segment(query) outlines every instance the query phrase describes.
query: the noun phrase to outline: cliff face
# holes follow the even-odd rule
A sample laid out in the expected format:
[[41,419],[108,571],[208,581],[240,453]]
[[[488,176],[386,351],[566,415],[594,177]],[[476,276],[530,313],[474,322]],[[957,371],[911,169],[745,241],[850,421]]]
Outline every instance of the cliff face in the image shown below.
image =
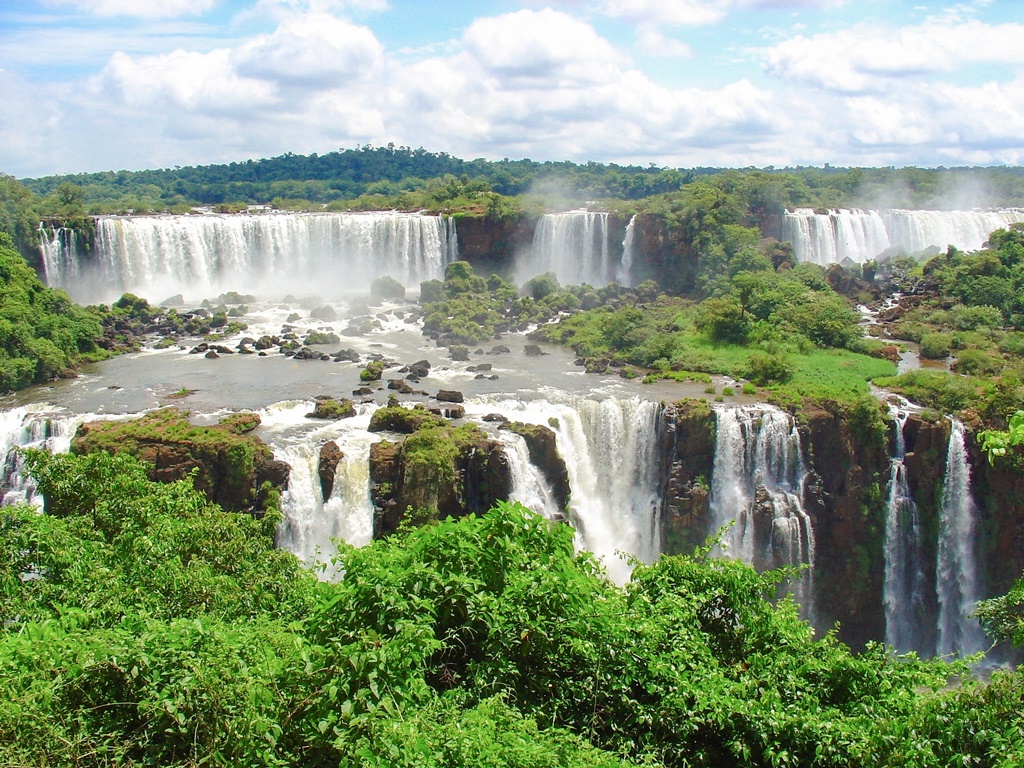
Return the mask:
[[813,524],[815,539],[814,575],[815,622],[820,629],[828,629],[838,622],[840,639],[854,646],[884,637],[885,623],[882,595],[885,566],[885,494],[889,470],[889,458],[885,437],[877,432],[858,434],[841,414],[822,408],[812,408],[800,413],[801,433],[809,473],[805,504]]
[[[857,419],[833,409],[815,407],[797,413],[807,472],[803,504],[812,521],[815,540],[813,587],[816,627],[824,631],[838,624],[840,639],[855,647],[883,639],[886,633],[884,600],[886,516],[895,424],[887,424],[888,432],[859,427]],[[667,554],[690,553],[713,532],[709,490],[714,464],[716,419],[711,407],[693,400],[666,406],[662,447],[662,551]],[[948,421],[911,414],[904,429],[909,490],[917,506],[920,534],[919,566],[923,599],[917,610],[913,632],[922,648],[934,647],[937,607],[935,576],[940,509],[950,428]],[[1024,511],[1017,500],[1024,497],[1024,477],[1005,468],[990,467],[973,446],[974,494],[981,509],[978,555],[982,568],[982,595],[1003,594],[1024,569]],[[753,511],[754,537],[761,543],[771,538],[771,511],[756,494]],[[755,567],[771,567],[760,546],[755,546]]]
[[531,246],[537,218],[528,216],[510,217],[498,217],[486,216],[480,217],[464,216],[458,218],[456,224],[459,258],[472,264],[478,274],[486,275],[494,273],[507,274],[513,269],[516,253]]
[[712,520],[709,503],[709,485],[712,475],[715,447],[715,420],[713,412],[706,404],[693,401],[683,401],[666,406],[663,416],[665,423],[662,433],[663,442],[659,454],[662,458],[661,472],[663,480],[661,540],[662,551],[669,554],[687,553],[704,543],[711,530]]
[[1005,594],[1024,571],[1024,473],[1014,469],[1011,460],[998,460],[991,465],[975,440],[968,440],[968,450],[971,462],[974,493],[980,512],[979,538],[982,564],[983,594],[989,596]]

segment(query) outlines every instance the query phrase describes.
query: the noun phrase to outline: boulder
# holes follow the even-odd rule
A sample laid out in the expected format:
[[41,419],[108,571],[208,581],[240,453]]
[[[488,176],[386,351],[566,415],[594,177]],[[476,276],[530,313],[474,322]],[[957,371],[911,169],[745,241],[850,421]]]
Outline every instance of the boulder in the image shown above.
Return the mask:
[[332,496],[337,466],[344,455],[335,441],[329,441],[322,446],[319,454],[318,473],[321,489],[321,499],[325,502]]
[[441,402],[456,403],[464,403],[464,398],[463,393],[459,391],[449,390],[439,390],[435,398],[437,400]]
[[339,399],[329,396],[318,396],[314,405],[314,411],[306,414],[306,418],[312,418],[330,420],[335,420],[352,417],[356,415],[356,411],[353,404],[350,400],[343,398]]

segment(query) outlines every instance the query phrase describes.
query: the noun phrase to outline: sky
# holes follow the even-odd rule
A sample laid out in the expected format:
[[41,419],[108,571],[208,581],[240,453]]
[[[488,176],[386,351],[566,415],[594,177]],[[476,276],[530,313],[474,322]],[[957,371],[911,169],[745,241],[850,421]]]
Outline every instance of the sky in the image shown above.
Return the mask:
[[0,171],[21,178],[63,173],[200,165],[392,143],[465,158],[593,161],[663,167],[1024,165],[1024,1],[894,2],[887,0],[344,0],[0,0]]

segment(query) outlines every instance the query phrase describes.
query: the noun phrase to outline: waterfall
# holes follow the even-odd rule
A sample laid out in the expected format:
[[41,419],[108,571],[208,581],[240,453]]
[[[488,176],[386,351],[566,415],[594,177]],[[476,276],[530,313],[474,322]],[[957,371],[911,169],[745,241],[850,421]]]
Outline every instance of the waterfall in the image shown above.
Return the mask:
[[632,215],[627,225],[622,245],[623,252],[620,266],[616,274],[616,282],[624,286],[632,286],[632,267],[634,256],[635,228],[636,215]]
[[911,410],[890,403],[889,413],[895,424],[895,436],[888,491],[885,531],[885,562],[883,596],[886,624],[886,642],[899,652],[926,651],[920,644],[922,634],[919,629],[924,609],[924,580],[920,523],[917,506],[910,495],[905,464],[906,448],[904,429]]
[[937,654],[942,655],[958,654],[967,655],[984,650],[987,646],[979,624],[970,615],[978,598],[977,571],[974,548],[976,543],[977,507],[971,495],[971,481],[964,424],[950,417],[951,429],[947,453],[940,508],[936,577],[939,609]]
[[609,235],[608,213],[581,210],[541,216],[537,223],[530,253],[517,260],[516,275],[520,283],[540,274],[553,271],[561,285],[575,285],[586,283],[595,286],[602,286],[624,275],[628,278],[628,266],[624,264],[624,254],[613,263]]
[[74,229],[63,227],[49,228],[41,221],[38,228],[41,259],[47,284],[53,287],[63,287],[75,284],[79,279],[79,255],[77,251],[77,237]]
[[4,461],[0,469],[0,497],[4,506],[22,503],[41,504],[41,500],[36,494],[35,481],[24,473],[24,461],[17,448],[38,448],[48,450],[53,453],[63,453],[69,450],[71,439],[80,423],[100,417],[93,415],[72,415],[47,405],[35,405],[27,407],[17,407],[0,413],[0,448]]
[[931,248],[943,250],[949,245],[968,251],[980,249],[992,231],[1009,227],[1012,223],[1024,221],[1024,209],[1008,209],[996,211],[938,211],[897,209],[882,211],[851,209],[835,209],[817,214],[813,209],[802,208],[785,212],[783,227],[784,238],[792,242],[796,259],[826,265],[849,260],[859,264],[875,258],[887,249],[894,248],[906,253],[915,253]]
[[576,531],[577,548],[589,551],[602,560],[610,578],[620,584],[628,580],[631,570],[629,556],[650,564],[660,553],[660,499],[658,450],[661,415],[661,404],[635,398],[597,400],[573,396],[561,402],[481,399],[469,404],[468,411],[480,415],[498,410],[511,419],[547,426],[555,433],[557,449],[566,465],[571,492],[569,518]]
[[314,291],[331,299],[355,290],[365,290],[375,277],[388,274],[409,287],[427,279],[442,278],[446,264],[458,257],[454,219],[418,214],[380,212],[376,213],[286,213],[264,214],[100,217],[96,221],[95,258],[76,262],[78,272],[59,261],[47,273],[49,285],[66,288],[75,300],[109,300],[128,290],[156,301],[173,294],[208,297],[230,290],[273,296]]
[[524,506],[549,520],[557,520],[561,514],[550,485],[538,467],[531,462],[527,443],[522,436],[508,430],[499,430],[498,436],[504,447],[508,458],[512,484],[510,500],[519,502]]
[[[360,547],[372,539],[373,509],[369,493],[369,447],[381,437],[366,431],[374,406],[359,405],[356,417],[311,426],[305,414],[313,410],[312,401],[279,403],[261,411],[260,437],[272,448],[275,457],[291,465],[288,487],[281,497],[282,520],[274,537],[278,546],[294,554],[306,563],[321,568],[322,577],[331,578],[337,575],[330,563],[336,548],[335,539]],[[323,500],[319,472],[320,448],[332,439],[344,454],[336,467],[334,486],[329,499]]]
[[798,581],[790,585],[807,616],[813,616],[813,592],[814,536],[810,519],[802,506],[806,472],[796,423],[790,415],[772,406],[753,405],[731,408],[716,408],[716,440],[710,503],[715,530],[733,524],[721,541],[722,553],[753,565],[758,571],[787,565],[807,567]]

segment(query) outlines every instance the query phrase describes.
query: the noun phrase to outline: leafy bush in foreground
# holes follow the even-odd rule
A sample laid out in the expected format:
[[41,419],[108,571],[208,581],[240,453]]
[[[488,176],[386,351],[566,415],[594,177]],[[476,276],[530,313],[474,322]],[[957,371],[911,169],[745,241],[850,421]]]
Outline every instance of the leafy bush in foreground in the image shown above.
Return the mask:
[[319,582],[291,556],[275,549],[262,523],[211,507],[184,482],[159,487],[125,456],[37,458],[47,489],[91,501],[58,517],[7,507],[0,514],[0,691],[0,757],[14,765],[590,766],[645,765],[700,766],[1009,765],[1024,758],[1019,673],[942,690],[965,667],[894,656],[878,645],[857,656],[829,635],[816,639],[789,600],[769,601],[784,573],[757,574],[739,562],[710,559],[706,551],[638,566],[624,589],[610,584],[590,555],[574,553],[571,529],[549,523],[515,504],[502,503],[486,515],[430,525],[357,549],[342,544],[336,564],[345,576],[337,583]]

